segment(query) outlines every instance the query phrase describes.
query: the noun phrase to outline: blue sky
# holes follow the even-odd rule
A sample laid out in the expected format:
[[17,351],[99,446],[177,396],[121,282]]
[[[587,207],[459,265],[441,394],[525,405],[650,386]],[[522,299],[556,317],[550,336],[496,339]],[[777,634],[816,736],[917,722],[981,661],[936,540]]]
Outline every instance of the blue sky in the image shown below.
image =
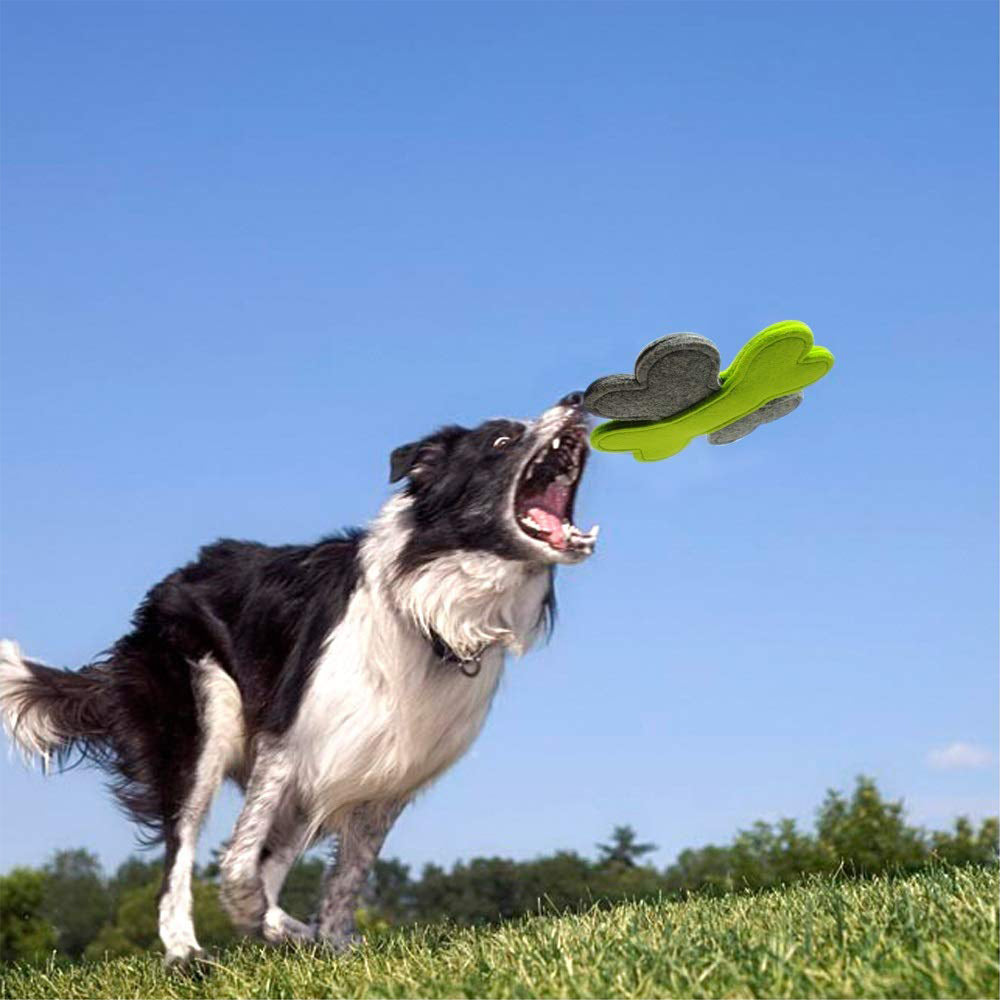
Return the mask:
[[[490,853],[525,857],[566,846],[589,854],[615,823],[632,823],[665,864],[682,847],[723,840],[760,817],[811,816],[825,789],[869,772],[926,825],[997,812],[997,12],[992,4],[383,4],[46,2],[3,5],[2,629],[31,655],[77,666],[117,639],[146,588],[218,535],[301,542],[371,517],[386,496],[389,450],[445,422],[536,413],[567,391],[628,367],[643,344],[685,329],[715,339],[726,361],[756,331],[783,318],[807,321],[838,363],[794,415],[724,449],[700,441],[658,465],[593,455],[577,519],[603,525],[597,556],[560,574],[561,621],[551,645],[513,665],[475,749],[401,818],[386,851],[416,865]],[[89,772],[44,779],[3,756],[0,868],[41,862],[57,847],[87,845],[112,865],[132,850],[132,833]],[[226,835],[238,798],[226,792],[207,827],[202,855]]]

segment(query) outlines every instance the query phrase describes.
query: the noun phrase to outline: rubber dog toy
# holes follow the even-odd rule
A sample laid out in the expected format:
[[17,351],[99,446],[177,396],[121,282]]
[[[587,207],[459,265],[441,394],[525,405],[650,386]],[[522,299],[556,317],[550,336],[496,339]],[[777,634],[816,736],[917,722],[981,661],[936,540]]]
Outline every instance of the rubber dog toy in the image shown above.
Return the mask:
[[758,427],[793,411],[801,401],[801,390],[823,377],[832,368],[834,357],[826,348],[814,346],[812,331],[803,323],[788,321],[770,326],[751,339],[723,372],[719,372],[719,351],[711,341],[693,334],[676,334],[662,338],[645,347],[637,359],[634,376],[608,375],[593,382],[584,395],[584,406],[596,415],[614,418],[591,431],[591,445],[604,452],[631,452],[637,461],[658,461],[679,453],[697,436],[708,435],[711,444],[726,444],[745,436]]

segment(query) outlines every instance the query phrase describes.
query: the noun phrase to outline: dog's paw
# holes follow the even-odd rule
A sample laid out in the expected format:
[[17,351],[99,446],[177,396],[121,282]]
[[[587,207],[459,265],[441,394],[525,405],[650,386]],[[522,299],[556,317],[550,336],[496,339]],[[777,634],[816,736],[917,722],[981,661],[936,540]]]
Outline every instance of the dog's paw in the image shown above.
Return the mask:
[[167,950],[164,956],[163,965],[165,969],[177,971],[188,970],[200,959],[204,958],[205,954],[204,950],[197,946],[179,945]]
[[290,942],[301,943],[312,942],[315,938],[315,932],[311,927],[287,914],[280,907],[274,906],[268,909],[263,919],[262,934],[267,943],[276,944]]

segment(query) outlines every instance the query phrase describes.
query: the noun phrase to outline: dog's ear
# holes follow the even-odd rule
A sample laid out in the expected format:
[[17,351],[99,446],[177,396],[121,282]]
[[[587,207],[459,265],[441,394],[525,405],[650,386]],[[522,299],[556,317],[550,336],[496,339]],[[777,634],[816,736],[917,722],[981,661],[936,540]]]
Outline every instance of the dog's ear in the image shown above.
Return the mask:
[[390,455],[390,483],[394,483],[407,476],[413,481],[427,485],[431,480],[435,472],[443,471],[449,455],[457,442],[469,433],[467,429],[456,425],[450,425],[441,428],[431,435],[420,440],[396,448]]
[[446,452],[445,446],[440,442],[426,439],[397,447],[390,455],[390,483],[396,483],[405,476],[412,478],[418,477],[421,472],[433,466]]
[[422,442],[415,442],[395,448],[390,455],[390,483],[395,483],[407,475],[416,463],[416,458]]

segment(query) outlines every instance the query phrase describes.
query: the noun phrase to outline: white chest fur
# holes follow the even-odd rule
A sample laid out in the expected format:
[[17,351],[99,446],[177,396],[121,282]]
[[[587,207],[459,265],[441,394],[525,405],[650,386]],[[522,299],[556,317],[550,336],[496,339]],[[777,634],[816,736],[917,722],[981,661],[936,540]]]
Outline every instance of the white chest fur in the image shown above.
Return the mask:
[[[343,619],[327,640],[289,737],[299,794],[314,823],[336,829],[338,815],[360,801],[405,798],[435,778],[466,751],[482,727],[501,676],[505,651],[524,652],[538,632],[544,599],[550,584],[547,570],[479,553],[455,553],[434,561],[420,573],[389,590],[385,549],[376,533],[364,545],[365,578],[353,596]],[[476,677],[467,677],[456,665],[438,661],[421,630],[433,628],[459,655],[468,655],[490,642]]]

